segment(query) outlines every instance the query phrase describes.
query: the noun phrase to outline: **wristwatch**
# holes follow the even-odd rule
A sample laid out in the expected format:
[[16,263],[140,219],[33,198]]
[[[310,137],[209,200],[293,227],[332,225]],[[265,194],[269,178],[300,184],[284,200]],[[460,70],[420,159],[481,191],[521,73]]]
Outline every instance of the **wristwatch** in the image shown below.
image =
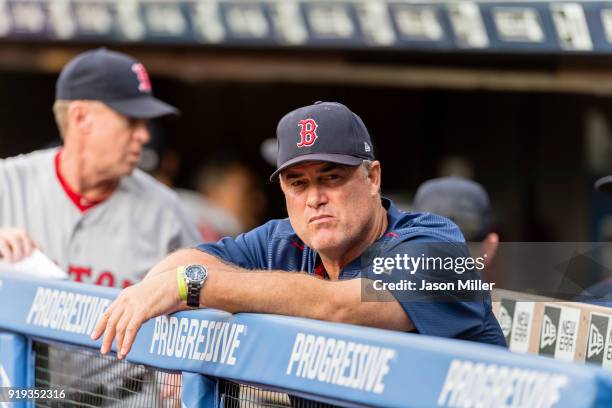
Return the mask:
[[185,267],[183,273],[184,279],[187,286],[187,305],[190,307],[200,307],[200,292],[208,276],[208,271],[203,265],[197,264],[193,264]]

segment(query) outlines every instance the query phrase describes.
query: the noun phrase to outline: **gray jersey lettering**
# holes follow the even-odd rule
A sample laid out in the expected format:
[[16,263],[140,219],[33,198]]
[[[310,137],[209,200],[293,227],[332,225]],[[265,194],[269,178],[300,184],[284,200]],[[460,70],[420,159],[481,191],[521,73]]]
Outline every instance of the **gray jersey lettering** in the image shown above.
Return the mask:
[[108,199],[83,213],[72,202],[62,187],[57,177],[54,162],[57,149],[48,149],[6,159],[0,161],[0,226],[23,228],[42,246],[43,252],[69,273],[72,279],[86,283],[99,284],[120,288],[141,280],[148,270],[172,251],[181,247],[194,245],[200,242],[199,233],[180,205],[176,194],[137,168],[130,176],[123,177],[118,188]]

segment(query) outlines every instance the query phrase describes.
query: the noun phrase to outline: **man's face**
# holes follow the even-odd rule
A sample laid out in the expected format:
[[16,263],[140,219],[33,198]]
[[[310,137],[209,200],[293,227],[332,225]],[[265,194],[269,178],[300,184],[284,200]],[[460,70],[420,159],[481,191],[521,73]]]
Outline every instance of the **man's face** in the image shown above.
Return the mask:
[[146,120],[129,118],[121,114],[100,102],[89,102],[86,107],[85,114],[80,125],[85,130],[81,135],[81,151],[85,165],[96,173],[111,178],[118,178],[130,174],[139,162],[144,145],[150,140],[150,136]]
[[347,166],[324,162],[309,162],[293,166],[283,171],[281,175],[281,187],[285,195],[289,218],[292,226],[300,238],[310,247],[319,252],[325,252],[340,255],[359,244],[368,232],[373,222],[376,206],[380,206],[378,193],[380,184],[380,163],[373,162],[368,177],[362,166]]

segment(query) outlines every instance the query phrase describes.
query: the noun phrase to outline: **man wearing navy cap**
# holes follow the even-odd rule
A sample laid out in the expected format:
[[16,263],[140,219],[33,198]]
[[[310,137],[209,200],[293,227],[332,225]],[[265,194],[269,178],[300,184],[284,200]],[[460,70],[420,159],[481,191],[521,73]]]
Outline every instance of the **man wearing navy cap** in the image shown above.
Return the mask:
[[[55,118],[65,146],[0,160],[0,259],[11,262],[19,261],[37,247],[64,270],[74,281],[123,288],[141,280],[152,266],[173,250],[200,242],[199,233],[179,204],[175,194],[136,167],[144,145],[149,140],[148,119],[177,114],[177,109],[153,97],[150,81],[144,66],[130,56],[102,48],[79,54],[64,67],[56,84]],[[116,399],[121,392],[134,388],[132,379],[142,378],[142,370],[109,367],[110,362],[56,349],[49,364],[61,361],[80,382],[80,387],[96,387],[96,398]],[[59,375],[51,380],[69,388],[75,380],[63,378]],[[88,402],[77,396],[71,396],[77,401]]]
[[[362,284],[372,273],[371,253],[393,258],[404,244],[418,243],[419,254],[430,243],[446,244],[444,256],[466,256],[467,252],[461,232],[448,219],[431,214],[403,213],[389,200],[380,196],[381,164],[375,158],[371,139],[361,119],[341,103],[319,102],[291,112],[282,118],[277,127],[278,150],[277,169],[271,176],[272,181],[278,179],[286,201],[288,219],[271,221],[234,239],[225,238],[216,243],[175,252],[151,270],[144,281],[124,291],[102,316],[92,335],[94,339],[104,335],[101,352],[108,353],[112,341],[116,336],[118,357],[125,357],[141,324],[152,317],[192,307],[211,307],[233,312],[271,313],[340,322],[504,345],[502,332],[492,312],[489,296],[476,301],[438,302],[430,301],[412,302],[393,292],[391,301],[363,301]],[[390,275],[383,273],[380,280],[398,280],[403,275],[396,270]],[[425,276],[426,272],[416,270],[416,275]]]
[[431,212],[448,218],[458,226],[466,240],[471,243],[482,243],[479,252],[485,255],[488,263],[492,260],[497,250],[499,242],[499,236],[492,228],[490,203],[489,196],[483,186],[474,181],[459,177],[451,176],[432,179],[421,184],[417,190],[413,204],[414,210],[420,212]]

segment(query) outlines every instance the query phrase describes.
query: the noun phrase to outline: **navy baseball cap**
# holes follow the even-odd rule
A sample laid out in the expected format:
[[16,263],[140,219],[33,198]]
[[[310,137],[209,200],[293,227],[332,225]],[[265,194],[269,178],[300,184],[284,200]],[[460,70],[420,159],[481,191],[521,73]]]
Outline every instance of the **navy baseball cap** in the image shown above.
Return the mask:
[[450,219],[457,224],[467,241],[482,241],[490,230],[490,202],[488,194],[480,184],[473,181],[458,177],[443,177],[424,182],[417,190],[413,204],[415,211],[436,213]]
[[147,72],[142,64],[128,55],[102,48],[83,52],[68,62],[61,72],[56,84],[56,100],[95,100],[100,101],[123,115],[133,118],[149,119],[169,115],[178,115],[178,109],[158,99],[153,96],[151,83]]
[[278,147],[277,164],[277,170],[271,175],[270,180],[275,181],[283,170],[293,165],[309,161],[322,161],[354,166],[359,165],[365,160],[374,160],[373,146],[368,131],[360,117],[354,113],[344,105],[336,102],[316,102],[312,105],[299,108],[285,115],[280,121],[277,127],[277,143]]

